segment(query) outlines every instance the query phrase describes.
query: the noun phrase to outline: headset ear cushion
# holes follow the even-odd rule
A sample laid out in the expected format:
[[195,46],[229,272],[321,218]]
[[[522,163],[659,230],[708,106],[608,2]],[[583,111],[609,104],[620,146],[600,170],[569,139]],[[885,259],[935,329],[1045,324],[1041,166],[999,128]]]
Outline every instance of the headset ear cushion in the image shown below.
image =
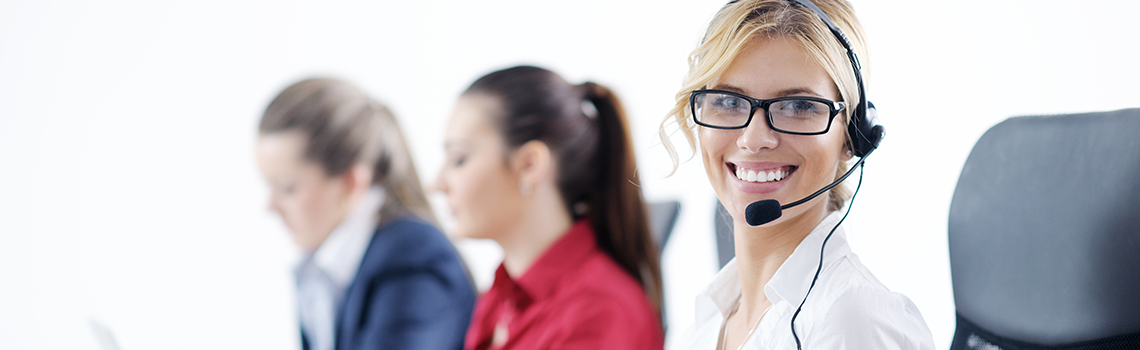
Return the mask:
[[866,155],[877,148],[885,135],[885,128],[878,123],[877,111],[872,103],[868,102],[868,108],[857,110],[853,116],[853,121],[848,127],[848,132],[852,142],[853,151],[855,156],[862,157]]
[[877,149],[882,140],[885,136],[885,127],[880,124],[876,124],[871,128],[871,132],[867,135],[870,148],[867,151],[868,154],[871,150]]

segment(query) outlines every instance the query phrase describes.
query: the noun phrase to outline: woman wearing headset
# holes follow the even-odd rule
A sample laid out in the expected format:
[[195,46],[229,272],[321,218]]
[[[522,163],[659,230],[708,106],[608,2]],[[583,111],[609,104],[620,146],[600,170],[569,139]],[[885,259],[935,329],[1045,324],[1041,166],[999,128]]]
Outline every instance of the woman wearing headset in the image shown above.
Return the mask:
[[457,102],[447,128],[445,143],[447,160],[438,177],[436,188],[447,195],[458,236],[493,239],[503,248],[504,258],[490,290],[479,298],[464,349],[662,349],[664,339],[658,312],[661,298],[660,279],[655,247],[650,238],[626,121],[617,97],[607,89],[591,82],[573,86],[554,73],[541,68],[521,66],[490,73],[474,82]]
[[394,115],[355,86],[331,79],[309,79],[288,87],[271,102],[260,121],[257,149],[258,166],[271,186],[269,208],[279,214],[305,255],[296,268],[302,348],[314,350],[353,349],[460,349],[476,297],[459,257],[447,239],[431,224],[435,221]]
[[[710,24],[702,43],[691,53],[690,68],[667,121],[678,122],[691,147],[698,148],[711,185],[734,222],[735,259],[727,264],[698,298],[697,323],[688,349],[933,349],[931,335],[917,308],[903,295],[889,291],[860,262],[848,245],[841,223],[846,214],[841,210],[854,195],[844,186],[833,187],[799,205],[779,209],[779,203],[793,203],[842,180],[856,156],[865,157],[878,144],[867,146],[847,129],[863,102],[861,79],[852,62],[856,55],[866,58],[863,31],[849,3],[842,0],[743,0],[730,2],[719,11]],[[826,15],[851,42],[852,56],[822,18]],[[662,124],[661,136],[676,164],[677,157]],[[881,133],[881,129],[855,128],[859,134]],[[811,9],[817,5],[822,15]]]

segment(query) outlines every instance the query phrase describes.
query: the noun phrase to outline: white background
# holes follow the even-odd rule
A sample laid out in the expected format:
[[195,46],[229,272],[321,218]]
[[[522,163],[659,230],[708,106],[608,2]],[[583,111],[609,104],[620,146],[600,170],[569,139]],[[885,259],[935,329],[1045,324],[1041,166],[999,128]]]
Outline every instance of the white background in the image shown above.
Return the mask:
[[[681,200],[683,213],[664,258],[670,342],[692,321],[692,299],[717,269],[712,231],[713,195],[698,160],[686,162],[675,176],[665,177],[670,164],[655,134],[686,69],[685,59],[723,0],[431,1],[205,1],[161,2],[147,1],[1,0],[0,5],[0,349],[99,349],[92,322],[112,330],[122,349],[289,349],[299,347],[289,268],[294,252],[280,222],[264,209],[266,192],[252,155],[258,117],[270,99],[290,83],[310,76],[332,76],[352,81],[391,105],[403,124],[424,180],[431,180],[442,162],[441,131],[456,96],[474,79],[493,70],[524,62],[549,67],[575,83],[588,79],[610,86],[622,96],[631,117],[644,191],[649,200]],[[855,5],[870,41],[868,96],[878,105],[889,134],[882,148],[868,161],[864,185],[848,222],[850,241],[865,263],[888,287],[908,295],[922,311],[940,348],[949,347],[954,319],[945,223],[957,176],[974,142],[989,126],[1014,115],[1112,110],[1140,106],[1140,71],[1134,14],[1140,12],[1139,3],[1119,1],[964,1],[855,0]],[[458,243],[484,286],[499,258],[491,243]]]

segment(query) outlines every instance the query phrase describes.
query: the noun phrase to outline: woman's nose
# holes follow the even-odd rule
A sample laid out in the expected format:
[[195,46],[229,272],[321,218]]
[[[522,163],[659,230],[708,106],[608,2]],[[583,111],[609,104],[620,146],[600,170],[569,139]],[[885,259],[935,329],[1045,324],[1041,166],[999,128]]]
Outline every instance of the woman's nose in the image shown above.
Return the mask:
[[280,213],[279,199],[276,194],[271,192],[267,199],[266,204],[266,209],[271,212]]
[[778,133],[769,127],[763,110],[755,110],[755,114],[747,126],[741,130],[737,140],[737,145],[742,149],[749,152],[757,152],[766,148],[770,149],[774,148],[778,145],[779,137]]
[[444,171],[442,168],[437,174],[435,178],[431,183],[429,190],[444,193],[446,193],[446,185],[444,181],[443,182],[444,176]]

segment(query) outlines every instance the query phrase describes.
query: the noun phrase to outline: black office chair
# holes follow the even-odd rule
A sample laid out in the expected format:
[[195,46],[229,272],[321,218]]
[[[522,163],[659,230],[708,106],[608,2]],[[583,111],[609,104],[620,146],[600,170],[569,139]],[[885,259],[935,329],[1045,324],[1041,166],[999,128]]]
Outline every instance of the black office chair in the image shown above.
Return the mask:
[[1140,349],[1140,108],[1112,112],[1011,118],[991,128],[979,139],[963,168],[951,203],[948,230],[954,297],[957,310],[957,326],[951,350],[1093,349]]
[[[668,241],[675,226],[680,210],[680,202],[676,201],[665,201],[661,202],[649,202],[646,206],[651,235],[656,243],[660,260],[663,256],[663,250]],[[666,314],[665,304],[661,305],[661,317],[663,328]]]
[[715,232],[716,237],[719,267],[722,268],[735,256],[734,243],[734,230],[732,218],[725,208],[718,199],[714,215]]
[[657,246],[658,253],[660,256],[672,232],[679,214],[680,206],[680,202],[676,201],[663,201],[661,202],[651,202],[647,203],[647,215],[650,228],[650,232]]

